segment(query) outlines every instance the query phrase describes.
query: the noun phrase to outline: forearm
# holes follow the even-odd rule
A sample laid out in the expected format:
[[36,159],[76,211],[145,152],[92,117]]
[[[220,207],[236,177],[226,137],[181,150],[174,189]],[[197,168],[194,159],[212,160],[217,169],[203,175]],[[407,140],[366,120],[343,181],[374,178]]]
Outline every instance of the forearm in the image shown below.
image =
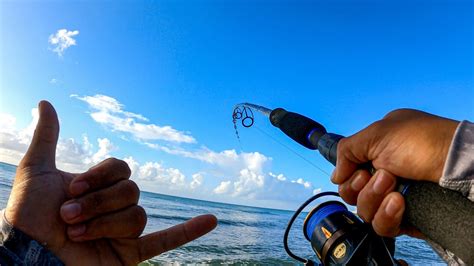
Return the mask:
[[[468,121],[464,121],[459,124],[452,141],[445,164],[442,177],[440,178],[439,185],[446,188],[457,191],[461,193],[470,200],[474,202],[474,124]],[[448,250],[445,249],[436,243],[428,240],[428,242],[439,255],[450,265],[463,265],[463,262]]]
[[56,266],[64,265],[56,256],[39,243],[31,238],[27,235],[9,224],[4,215],[3,209],[0,213],[0,265],[33,265]]

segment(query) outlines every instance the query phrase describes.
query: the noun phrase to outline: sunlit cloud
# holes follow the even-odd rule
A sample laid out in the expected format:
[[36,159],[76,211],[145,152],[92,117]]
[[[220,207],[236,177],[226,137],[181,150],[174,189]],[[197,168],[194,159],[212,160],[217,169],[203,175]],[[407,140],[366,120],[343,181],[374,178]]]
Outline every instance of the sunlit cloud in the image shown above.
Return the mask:
[[[75,172],[79,172],[84,171],[103,160],[110,157],[110,153],[116,150],[116,146],[111,143],[107,138],[101,138],[97,139],[97,148],[89,141],[88,137],[84,133],[82,140],[78,141],[72,138],[65,139],[60,138],[58,142],[56,155],[58,167],[63,170]],[[37,108],[33,108],[31,112],[32,118],[31,123],[23,129],[17,129],[16,118],[10,114],[0,113],[0,161],[6,162],[12,164],[17,165],[26,152],[33,136],[36,125],[39,117]]]
[[228,193],[230,189],[231,185],[231,181],[223,181],[212,191],[217,194],[221,194]]
[[66,29],[60,29],[54,34],[50,35],[48,40],[49,44],[53,46],[52,51],[55,52],[58,56],[62,57],[66,50],[67,49],[72,46],[76,45],[76,41],[73,37],[78,35],[79,31],[78,30],[70,31]]
[[259,173],[263,173],[263,168],[266,164],[271,162],[272,158],[258,152],[241,152],[239,153],[233,149],[217,152],[209,149],[204,146],[196,150],[187,150],[176,147],[172,148],[155,144],[145,143],[148,147],[163,151],[169,154],[190,158],[218,166],[229,171],[239,171],[244,168],[246,168]]
[[186,149],[178,147],[170,147],[152,143],[144,142],[143,144],[150,148],[170,154],[201,161],[215,167],[207,174],[212,176],[216,179],[223,179],[212,189],[212,193],[222,197],[255,201],[266,200],[271,199],[275,201],[285,200],[291,202],[299,202],[321,190],[321,188],[315,188],[312,183],[302,178],[296,178],[292,179],[287,177],[283,174],[276,174],[270,171],[273,159],[259,152],[238,152],[233,149],[216,152],[204,146],[194,150]]
[[[272,207],[287,208],[322,190],[303,178],[290,178],[281,173],[277,174],[271,171],[272,158],[258,152],[237,152],[233,150],[213,151],[202,146],[199,150],[191,151],[175,148],[166,148],[168,153],[200,161],[212,168],[194,169],[185,169],[195,173],[187,175],[179,168],[166,166],[164,162],[149,161],[141,162],[129,155],[124,158],[132,172],[131,178],[137,183],[142,190],[181,196],[187,196],[213,200],[264,206],[270,202]],[[107,158],[111,157],[119,147],[106,138],[98,138],[94,141],[90,141],[87,135],[83,134],[81,139],[67,138],[60,138],[57,147],[56,159],[58,168],[66,171],[77,172],[82,172]],[[38,109],[34,107],[31,111],[32,118],[30,124],[21,129],[17,129],[16,117],[10,114],[0,113],[0,161],[17,164],[25,153],[31,141],[38,118]],[[91,102],[99,108],[126,116],[122,105],[108,99],[108,102]],[[149,144],[154,148],[162,150],[162,146]],[[141,117],[137,114],[126,113],[131,117]]]
[[203,184],[203,180],[204,178],[202,174],[201,173],[197,173],[192,175],[192,182],[190,184],[191,189],[195,189],[199,187]]
[[275,178],[280,181],[286,181],[287,179],[283,174],[279,174],[277,175],[271,172],[269,172],[269,174],[270,176]]
[[116,131],[130,134],[136,139],[140,141],[146,141],[161,140],[169,142],[182,143],[195,143],[196,141],[190,134],[177,130],[170,126],[161,126],[151,123],[147,123],[149,120],[141,114],[130,112],[124,110],[124,105],[115,99],[105,95],[86,96],[82,97],[74,94],[70,97],[86,102],[92,110],[90,116],[98,123],[105,126],[113,131]]

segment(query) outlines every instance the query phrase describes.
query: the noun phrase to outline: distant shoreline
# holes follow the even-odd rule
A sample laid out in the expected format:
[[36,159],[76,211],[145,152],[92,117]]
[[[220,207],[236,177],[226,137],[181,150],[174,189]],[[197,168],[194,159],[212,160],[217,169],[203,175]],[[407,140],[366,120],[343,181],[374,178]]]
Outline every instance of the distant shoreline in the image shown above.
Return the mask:
[[15,167],[18,167],[18,165],[11,164],[6,162],[0,161],[0,163]]
[[255,208],[273,211],[288,212],[293,212],[296,210],[280,209],[272,208],[256,206],[245,205],[232,203],[222,202],[213,201],[200,199],[186,197],[173,195],[165,194],[154,192],[149,191],[141,190],[141,192],[159,195],[160,196],[178,198],[188,200],[198,201],[207,203],[224,205],[228,205],[240,207],[251,208]]
[[[193,200],[208,203],[226,205],[227,205],[250,208],[256,208],[273,211],[293,212],[296,210],[280,209],[272,208],[256,206],[245,205],[232,203],[224,202],[213,201],[201,199],[193,198],[186,197],[168,194],[164,194],[150,191],[143,190],[140,190],[141,192],[154,194],[167,197],[174,197],[189,200]],[[19,167],[16,165],[14,165],[6,162],[0,161],[1,164],[3,164],[14,167]]]

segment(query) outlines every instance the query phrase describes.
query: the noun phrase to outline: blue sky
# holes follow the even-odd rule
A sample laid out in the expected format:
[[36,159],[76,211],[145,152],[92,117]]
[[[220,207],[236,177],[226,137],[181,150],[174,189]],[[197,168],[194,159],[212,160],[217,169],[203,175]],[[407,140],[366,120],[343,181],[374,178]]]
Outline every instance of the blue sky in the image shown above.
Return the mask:
[[[31,134],[32,110],[40,99],[50,100],[58,111],[61,122],[60,165],[66,169],[81,170],[108,156],[126,158],[135,171],[133,177],[143,190],[182,196],[251,205],[281,208],[293,208],[318,189],[335,190],[327,176],[254,128],[239,128],[241,143],[236,139],[231,119],[233,105],[242,102],[251,102],[272,108],[281,107],[304,114],[324,124],[330,132],[351,135],[395,108],[410,107],[457,119],[474,120],[474,84],[473,1],[229,1],[188,1],[28,2],[0,2],[0,106],[3,139],[0,143],[0,161],[15,162],[22,153]],[[263,118],[256,115],[256,126],[328,172],[334,168],[312,151],[308,151],[289,140]],[[74,34],[75,45],[68,46],[60,56],[48,40],[62,29]],[[167,139],[170,135],[192,137],[191,143]],[[137,119],[138,115],[146,117],[148,121]],[[104,109],[107,102],[112,109]]]

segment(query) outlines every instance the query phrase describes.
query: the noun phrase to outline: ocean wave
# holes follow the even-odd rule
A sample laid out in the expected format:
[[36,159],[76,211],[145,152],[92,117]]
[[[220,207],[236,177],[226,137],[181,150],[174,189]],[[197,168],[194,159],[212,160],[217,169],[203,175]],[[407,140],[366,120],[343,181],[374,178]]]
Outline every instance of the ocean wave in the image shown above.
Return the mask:
[[275,226],[275,224],[274,222],[262,221],[238,221],[226,219],[220,219],[219,218],[218,223],[222,225],[237,226],[242,226],[255,227],[262,228]]
[[[241,226],[262,228],[275,226],[276,224],[275,222],[265,221],[243,221],[227,219],[218,219],[218,223],[219,225],[230,226]],[[148,214],[149,219],[150,218],[162,220],[169,220],[179,222],[187,221],[193,217],[186,216],[170,215]]]
[[211,266],[218,265],[230,265],[228,266],[241,265],[298,265],[297,261],[292,261],[288,260],[271,258],[263,258],[258,260],[248,259],[236,259],[234,260],[216,259],[197,261],[195,260],[185,261],[180,261],[166,260],[156,259],[147,261],[140,264],[141,266],[148,265],[207,265]]
[[177,221],[181,222],[186,221],[192,218],[193,217],[181,216],[165,215],[151,214],[146,215],[150,218],[153,218],[163,220],[168,220]]

